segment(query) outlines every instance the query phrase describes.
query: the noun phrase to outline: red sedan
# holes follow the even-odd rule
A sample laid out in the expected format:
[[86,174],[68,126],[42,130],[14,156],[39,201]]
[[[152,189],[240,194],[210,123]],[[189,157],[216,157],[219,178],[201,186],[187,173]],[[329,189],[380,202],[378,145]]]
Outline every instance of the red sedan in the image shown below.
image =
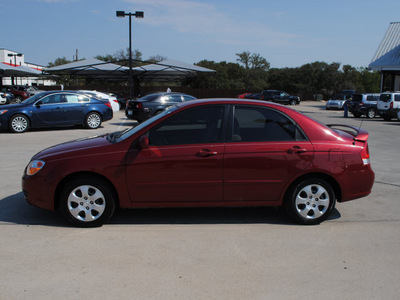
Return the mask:
[[284,206],[288,214],[296,221],[303,224],[318,224],[329,216],[337,201],[342,202],[366,196],[370,193],[374,180],[374,174],[371,168],[368,147],[368,133],[364,130],[342,125],[326,126],[294,110],[277,104],[262,101],[209,99],[185,102],[174,106],[133,128],[123,131],[74,141],[54,146],[35,155],[25,170],[22,185],[26,200],[32,205],[51,210],[59,209],[75,225],[89,227],[103,225],[112,215],[115,208],[160,207],[268,206]]

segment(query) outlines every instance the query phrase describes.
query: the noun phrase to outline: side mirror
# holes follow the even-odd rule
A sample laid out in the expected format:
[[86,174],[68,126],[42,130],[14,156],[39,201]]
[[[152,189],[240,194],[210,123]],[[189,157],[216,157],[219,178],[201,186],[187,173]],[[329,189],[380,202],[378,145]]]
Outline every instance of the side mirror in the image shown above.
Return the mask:
[[139,147],[141,149],[148,149],[149,147],[149,140],[147,135],[144,135],[139,138],[138,148]]

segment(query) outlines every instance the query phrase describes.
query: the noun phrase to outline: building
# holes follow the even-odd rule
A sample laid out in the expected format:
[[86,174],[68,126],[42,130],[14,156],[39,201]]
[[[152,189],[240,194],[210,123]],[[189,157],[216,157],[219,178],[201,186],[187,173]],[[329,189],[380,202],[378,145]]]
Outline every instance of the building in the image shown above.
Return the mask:
[[[369,66],[369,69],[379,71],[381,74],[381,93],[385,90],[396,91],[400,91],[400,22],[391,22],[389,27],[374,56]],[[389,79],[390,84],[385,84],[387,78],[391,78]]]
[[[22,66],[30,68],[38,71],[42,71],[45,67],[40,65],[31,63],[25,62],[25,58],[24,54],[10,50],[2,48],[0,48],[0,64],[5,64],[12,67]],[[55,85],[54,81],[46,79],[43,77],[0,77],[0,85],[23,85],[44,86]]]

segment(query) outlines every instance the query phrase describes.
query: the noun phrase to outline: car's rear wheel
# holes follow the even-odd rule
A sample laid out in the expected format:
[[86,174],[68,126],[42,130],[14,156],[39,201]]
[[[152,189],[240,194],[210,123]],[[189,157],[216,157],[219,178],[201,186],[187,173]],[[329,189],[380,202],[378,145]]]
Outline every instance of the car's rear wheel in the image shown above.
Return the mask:
[[21,133],[26,132],[29,128],[29,120],[26,116],[21,114],[17,114],[10,119],[9,124],[9,128],[11,132],[17,133]]
[[336,200],[334,191],[331,185],[324,180],[317,178],[310,178],[304,180],[292,187],[288,193],[284,203],[285,208],[289,216],[293,218],[297,222],[301,224],[312,225],[318,224],[325,220],[330,215],[335,205]]
[[371,108],[369,109],[368,109],[367,113],[367,117],[371,119],[375,118],[376,114],[376,113],[375,109]]
[[101,117],[98,113],[94,112],[90,112],[86,117],[85,122],[85,126],[90,129],[96,129],[101,126],[102,121]]
[[391,119],[392,118],[388,116],[385,116],[382,118],[386,121],[390,121]]
[[66,218],[75,225],[81,227],[97,227],[102,225],[110,219],[115,209],[115,198],[111,188],[108,184],[99,178],[89,177],[79,177],[67,182],[61,193],[59,208]]

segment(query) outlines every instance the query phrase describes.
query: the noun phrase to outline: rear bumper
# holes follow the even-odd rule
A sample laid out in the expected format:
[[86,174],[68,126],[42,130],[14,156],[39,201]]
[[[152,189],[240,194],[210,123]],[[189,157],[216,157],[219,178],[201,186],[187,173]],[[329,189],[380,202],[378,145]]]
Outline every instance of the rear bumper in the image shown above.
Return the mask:
[[128,108],[125,109],[125,114],[128,119],[136,120],[141,121],[145,120],[145,119],[149,118],[149,114],[148,112],[135,110]]

